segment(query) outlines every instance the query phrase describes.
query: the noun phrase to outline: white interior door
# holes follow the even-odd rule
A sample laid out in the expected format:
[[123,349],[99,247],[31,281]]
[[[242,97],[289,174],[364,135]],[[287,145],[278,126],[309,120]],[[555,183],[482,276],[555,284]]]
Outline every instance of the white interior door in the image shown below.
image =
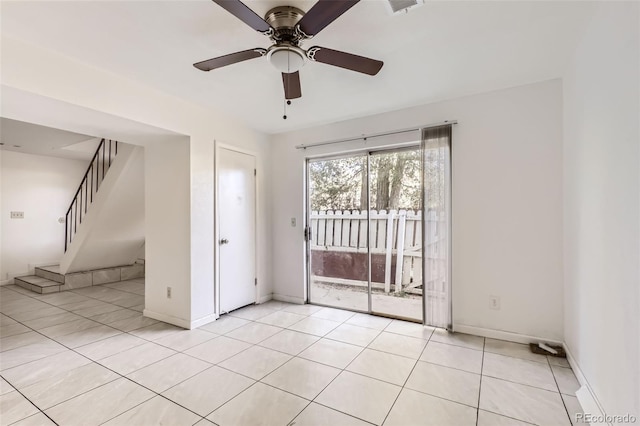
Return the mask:
[[255,287],[256,271],[255,251],[256,217],[255,157],[247,154],[221,148],[218,152],[218,206],[219,232],[218,236],[219,252],[219,263],[220,308],[222,312],[228,312],[256,301],[256,291]]

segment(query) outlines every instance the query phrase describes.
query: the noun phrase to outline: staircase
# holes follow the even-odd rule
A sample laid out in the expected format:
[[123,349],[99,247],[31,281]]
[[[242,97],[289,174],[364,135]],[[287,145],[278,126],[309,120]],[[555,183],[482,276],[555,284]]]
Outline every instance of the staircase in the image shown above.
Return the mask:
[[132,265],[120,266],[87,271],[70,273],[64,274],[60,272],[60,265],[55,265],[35,268],[35,275],[16,277],[14,281],[16,285],[40,294],[45,294],[97,285],[105,284],[144,277],[144,263],[137,263]]
[[69,209],[67,220],[66,250],[59,262],[62,273],[87,271],[133,264],[138,257],[138,252],[145,243],[144,148],[126,144],[117,144],[117,155],[110,159],[116,151],[113,143],[104,142],[104,151],[99,151],[99,156],[89,169]]
[[97,149],[66,213],[65,218],[65,240],[64,251],[66,252],[74,237],[87,214],[89,206],[93,203],[94,197],[97,193],[118,152],[118,141],[107,140],[103,138],[100,143]]
[[138,259],[139,253],[145,242],[144,227],[144,148],[102,139],[72,200],[65,216],[65,230],[64,253],[58,265],[35,268],[35,275],[14,278],[15,284],[37,293],[44,294],[144,277],[144,262]]

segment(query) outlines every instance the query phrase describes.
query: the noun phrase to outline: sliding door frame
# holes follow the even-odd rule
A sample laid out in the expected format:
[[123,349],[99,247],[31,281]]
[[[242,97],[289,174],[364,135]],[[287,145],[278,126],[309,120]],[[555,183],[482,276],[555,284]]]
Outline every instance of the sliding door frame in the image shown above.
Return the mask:
[[[366,184],[367,194],[367,266],[367,285],[368,307],[366,311],[355,309],[345,309],[351,311],[369,314],[393,319],[397,319],[425,324],[426,317],[425,312],[426,307],[425,300],[425,271],[422,267],[422,277],[423,287],[421,320],[393,315],[374,311],[372,303],[372,269],[371,264],[372,260],[371,245],[371,189],[370,164],[372,155],[380,153],[393,153],[412,150],[417,150],[421,153],[421,141],[396,147],[383,147],[372,149],[364,149],[318,156],[309,156],[305,158],[305,208],[306,282],[306,302],[319,306],[335,308],[336,307],[311,301],[311,225],[310,186],[310,163],[315,161],[347,158],[361,156],[366,156],[366,166],[365,170],[367,174]],[[422,211],[422,228],[424,233],[425,212]],[[423,177],[423,162],[421,158],[420,165],[420,176]],[[423,196],[424,184],[421,178],[421,196]],[[423,241],[423,256],[424,254],[424,239]]]

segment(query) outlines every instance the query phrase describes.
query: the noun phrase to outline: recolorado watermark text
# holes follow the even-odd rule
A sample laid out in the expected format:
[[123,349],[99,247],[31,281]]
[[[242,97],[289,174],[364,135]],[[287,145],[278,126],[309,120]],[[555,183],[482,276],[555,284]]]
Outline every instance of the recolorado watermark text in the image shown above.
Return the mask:
[[590,424],[632,424],[637,422],[636,416],[630,414],[618,415],[595,415],[587,413],[577,413],[575,416],[576,421],[578,422]]

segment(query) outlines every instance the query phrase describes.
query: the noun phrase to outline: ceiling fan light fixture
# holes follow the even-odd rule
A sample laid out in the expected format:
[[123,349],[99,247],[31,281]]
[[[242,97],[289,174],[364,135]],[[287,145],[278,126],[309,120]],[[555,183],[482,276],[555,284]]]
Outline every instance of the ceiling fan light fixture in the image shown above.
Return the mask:
[[274,46],[267,52],[267,58],[272,65],[279,71],[282,73],[294,73],[300,70],[304,66],[305,60],[305,55],[303,50],[299,48],[291,46]]

